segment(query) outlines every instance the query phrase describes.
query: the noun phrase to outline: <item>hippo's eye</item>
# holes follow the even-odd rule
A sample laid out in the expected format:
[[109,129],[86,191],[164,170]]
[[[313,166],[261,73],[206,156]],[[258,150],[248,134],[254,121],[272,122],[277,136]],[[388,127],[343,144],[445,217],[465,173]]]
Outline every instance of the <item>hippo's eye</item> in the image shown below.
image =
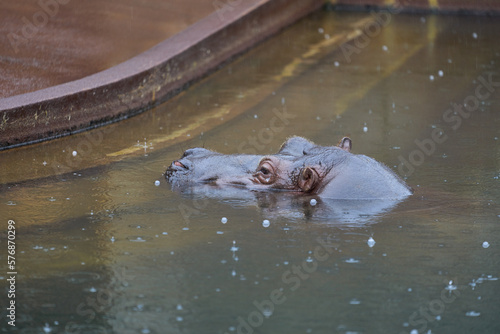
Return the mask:
[[254,175],[259,182],[263,184],[270,184],[275,182],[276,175],[275,174],[275,169],[273,165],[268,161],[263,161],[257,170],[256,174]]
[[260,172],[264,175],[268,175],[271,174],[271,171],[265,167],[261,167],[259,171]]

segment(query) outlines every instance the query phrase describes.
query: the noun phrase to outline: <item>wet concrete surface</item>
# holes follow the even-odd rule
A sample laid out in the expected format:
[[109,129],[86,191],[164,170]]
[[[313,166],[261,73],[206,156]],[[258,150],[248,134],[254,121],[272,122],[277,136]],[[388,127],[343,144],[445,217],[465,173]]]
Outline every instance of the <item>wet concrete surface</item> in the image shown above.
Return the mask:
[[216,10],[212,0],[192,0],[144,1],[137,0],[117,1],[63,1],[8,1],[1,4],[0,16],[0,98],[26,93],[79,79],[106,69],[125,61],[147,50],[167,38],[181,31]]

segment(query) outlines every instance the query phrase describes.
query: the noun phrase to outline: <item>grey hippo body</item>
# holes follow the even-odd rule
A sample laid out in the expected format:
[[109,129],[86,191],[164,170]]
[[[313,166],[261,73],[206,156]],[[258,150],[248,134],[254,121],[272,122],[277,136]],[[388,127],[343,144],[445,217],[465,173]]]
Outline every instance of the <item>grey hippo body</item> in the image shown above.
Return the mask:
[[337,146],[321,146],[301,137],[292,137],[285,142],[276,154],[262,156],[241,154],[226,155],[202,148],[195,148],[187,150],[180,159],[173,161],[164,174],[173,187],[191,187],[202,184],[217,187],[240,187],[257,191],[282,191],[316,195],[326,199],[371,200],[377,199],[398,200],[406,198],[412,194],[412,189],[388,167],[367,156],[351,153],[352,141],[345,136]]

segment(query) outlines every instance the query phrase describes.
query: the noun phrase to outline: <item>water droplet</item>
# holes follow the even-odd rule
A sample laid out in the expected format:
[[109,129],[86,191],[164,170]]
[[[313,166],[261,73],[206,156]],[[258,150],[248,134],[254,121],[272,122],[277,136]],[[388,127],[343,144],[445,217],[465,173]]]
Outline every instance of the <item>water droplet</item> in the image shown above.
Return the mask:
[[348,258],[350,259],[346,259],[345,262],[348,263],[357,263],[361,262],[359,260],[352,258]]
[[154,184],[156,185],[154,186],[159,186],[160,185],[160,181],[158,180],[156,180]]
[[450,280],[447,287],[445,287],[446,290],[451,291],[457,290],[457,286],[455,285],[453,285],[453,281],[451,280]]
[[233,246],[229,249],[233,252],[235,252],[239,250],[239,246],[238,248],[235,244],[237,243],[233,240]]
[[226,217],[222,217],[221,219],[221,223],[226,224],[228,220]]
[[355,299],[353,299],[348,303],[352,305],[358,305],[362,303],[358,300],[354,298]]
[[270,226],[270,221],[266,219],[267,220],[263,220],[262,225],[262,226],[266,228]]
[[485,241],[482,243],[482,247],[484,248],[488,248],[490,246],[489,242]]
[[45,333],[50,333],[52,330],[48,323],[45,323],[45,327],[44,325],[43,330]]
[[365,132],[365,134],[368,130],[367,126],[364,126],[363,128],[363,132]]
[[441,70],[439,70],[438,73],[439,77],[443,77],[444,76],[444,72]]
[[310,205],[313,206],[315,206],[317,204],[317,200],[315,199],[311,199],[310,201]]
[[473,32],[472,35],[473,38],[475,39],[479,38],[478,37],[477,33]]
[[73,151],[72,154],[74,157],[77,155],[77,151]]
[[324,33],[324,29],[323,28],[319,28],[318,31],[321,35],[322,34]]
[[370,237],[367,242],[367,243],[370,248],[374,247],[375,243],[376,243],[374,239],[371,237]]
[[476,317],[480,316],[480,312],[470,311],[468,312],[464,315],[471,317]]
[[432,75],[429,76],[430,81],[434,81],[434,76]]
[[134,238],[129,238],[129,241],[134,242],[143,242],[147,241],[143,238],[139,236],[138,236]]
[[183,310],[183,308],[181,304],[177,304],[176,309],[179,311]]
[[335,61],[334,64],[335,67],[339,67],[339,65],[340,65],[338,61]]
[[262,310],[262,314],[267,318],[269,318],[273,313],[273,312],[270,308],[266,308]]
[[388,51],[388,47],[385,45],[383,45],[382,48],[382,50],[387,52]]

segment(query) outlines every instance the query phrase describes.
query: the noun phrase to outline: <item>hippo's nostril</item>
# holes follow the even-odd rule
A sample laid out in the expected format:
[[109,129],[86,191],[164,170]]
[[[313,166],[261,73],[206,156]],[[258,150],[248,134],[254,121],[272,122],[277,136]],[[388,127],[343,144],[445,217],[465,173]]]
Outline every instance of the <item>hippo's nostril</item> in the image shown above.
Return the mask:
[[174,165],[182,168],[188,169],[188,167],[187,167],[179,161],[177,160],[173,162]]

